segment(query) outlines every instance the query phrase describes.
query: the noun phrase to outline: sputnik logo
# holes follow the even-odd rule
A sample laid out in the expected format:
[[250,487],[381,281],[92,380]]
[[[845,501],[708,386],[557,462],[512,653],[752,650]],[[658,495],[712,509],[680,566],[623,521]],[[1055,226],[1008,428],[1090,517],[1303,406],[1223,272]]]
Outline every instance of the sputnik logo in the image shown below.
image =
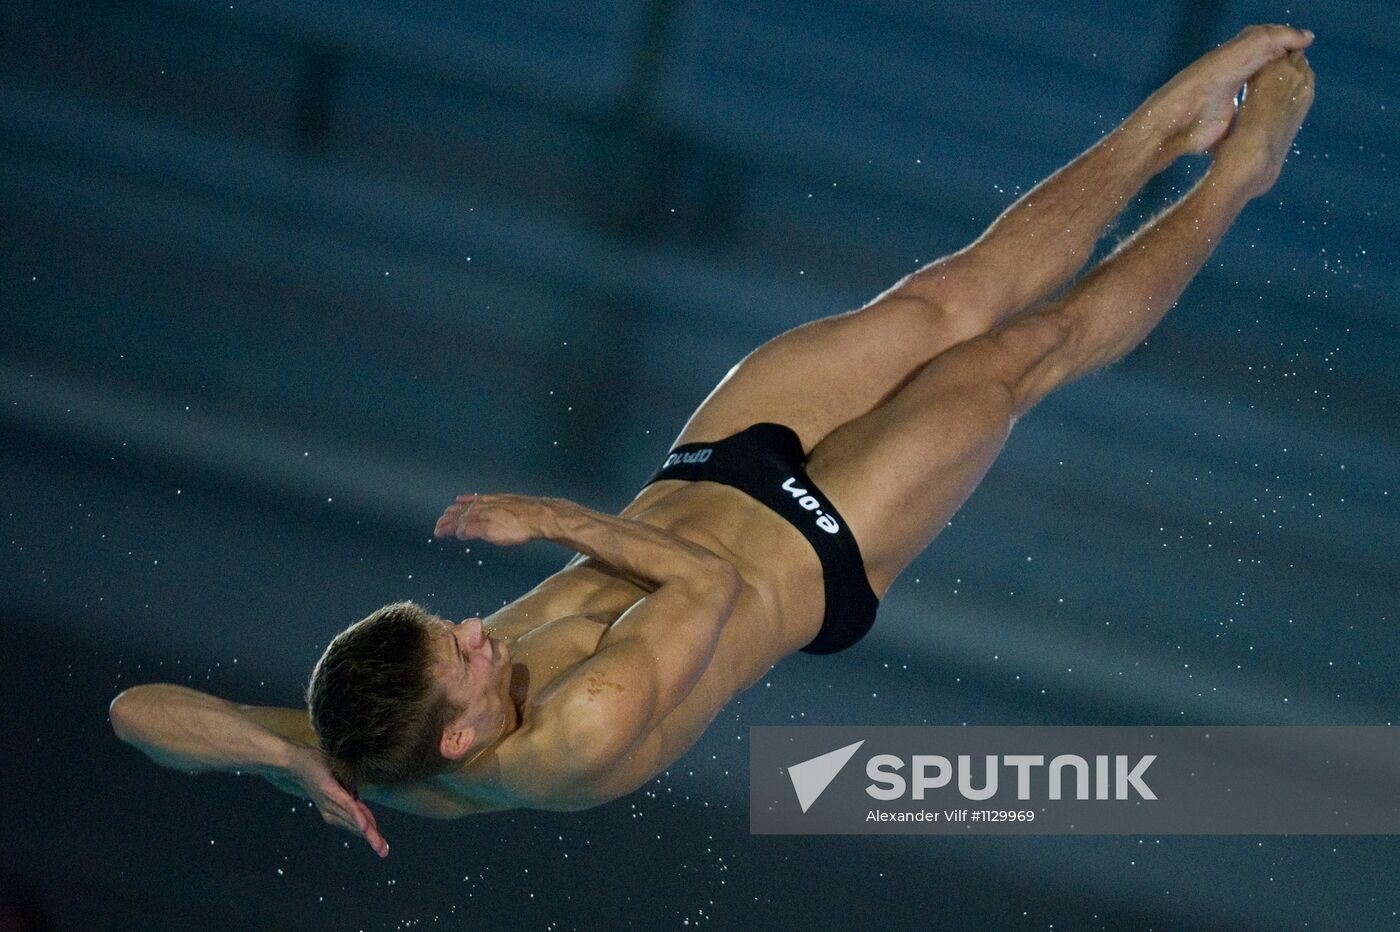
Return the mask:
[[804,814],[835,778],[864,742],[862,740],[789,767],[787,771]]

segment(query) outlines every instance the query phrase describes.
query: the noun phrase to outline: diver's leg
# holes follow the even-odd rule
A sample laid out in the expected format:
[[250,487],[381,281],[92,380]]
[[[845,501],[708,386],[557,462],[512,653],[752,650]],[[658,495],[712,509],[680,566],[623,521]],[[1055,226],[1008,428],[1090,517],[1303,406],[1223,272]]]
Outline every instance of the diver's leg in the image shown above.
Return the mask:
[[794,428],[808,451],[835,429],[886,401],[929,361],[951,347],[997,327],[1060,288],[1086,261],[1104,228],[1148,179],[1182,153],[1213,145],[1230,125],[1235,93],[1260,63],[1311,40],[1302,33],[1282,26],[1252,27],[1184,70],[1093,147],[1018,200],[972,245],[914,272],[863,308],[804,324],[760,346],[731,371],[691,417],[676,442],[717,440],[758,421],[775,421]]
[[1197,187],[1132,237],[1062,297],[992,331],[951,348],[925,366],[886,403],[835,430],[813,450],[806,468],[848,521],[862,549],[872,586],[878,595],[939,532],[972,491],[1002,447],[1014,420],[1056,387],[1120,358],[1144,339],[1180,295],[1248,200],[1271,187],[1312,98],[1312,72],[1299,51],[1266,66],[1250,79],[1248,95],[1229,138],[1218,148],[1215,162]]

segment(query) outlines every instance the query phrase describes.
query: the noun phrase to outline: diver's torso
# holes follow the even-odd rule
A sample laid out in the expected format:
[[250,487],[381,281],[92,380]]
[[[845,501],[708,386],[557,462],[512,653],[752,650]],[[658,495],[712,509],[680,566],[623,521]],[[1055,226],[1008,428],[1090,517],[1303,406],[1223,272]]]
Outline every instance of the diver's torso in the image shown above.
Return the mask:
[[[659,729],[660,745],[651,759],[616,767],[605,790],[610,799],[645,783],[686,752],[733,697],[763,676],[778,660],[809,642],[817,634],[824,606],[821,566],[809,543],[794,527],[743,493],[714,483],[667,480],[650,485],[621,513],[706,547],[735,565],[745,583],[707,669],[685,699],[668,716]],[[522,727],[540,724],[550,710],[549,695],[577,665],[593,656],[607,628],[648,593],[599,561],[579,558],[485,620],[486,631],[508,644],[514,676],[525,676],[524,699],[520,707]],[[434,805],[462,808],[452,814],[468,814],[519,805],[553,808],[531,794],[532,776],[550,767],[558,749],[508,739],[483,762],[491,788],[482,787],[481,767],[460,785],[447,775],[439,779],[446,801],[435,796]],[[664,623],[684,625],[688,619],[680,617]]]
[[[620,514],[659,527],[700,545],[735,564],[746,584],[722,635],[714,660],[701,685],[723,702],[753,682],[782,657],[806,644],[818,631],[823,604],[820,563],[805,538],[787,522],[740,491],[713,483],[667,480],[650,485]],[[529,670],[529,696],[544,695],[552,682],[594,653],[605,631],[619,616],[648,593],[598,561],[579,558],[485,620],[488,632],[507,641],[513,662]]]

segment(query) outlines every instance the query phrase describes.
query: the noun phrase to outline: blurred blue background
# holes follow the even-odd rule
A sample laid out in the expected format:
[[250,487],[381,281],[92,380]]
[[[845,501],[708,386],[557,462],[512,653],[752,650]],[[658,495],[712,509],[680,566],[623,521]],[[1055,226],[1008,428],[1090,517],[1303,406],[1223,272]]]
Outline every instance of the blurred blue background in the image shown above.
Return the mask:
[[[1396,709],[1400,299],[1395,227],[1400,69],[1396,3],[1088,2],[546,0],[505,4],[320,0],[135,0],[126,4],[9,2],[0,7],[0,508],[4,631],[0,687],[7,725],[0,866],[61,929],[720,928],[1396,928],[1400,843],[1385,837],[773,838],[747,832],[747,727],[760,724],[1389,724]],[[974,238],[1013,198],[1104,134],[1174,71],[1252,21],[1287,21],[1316,30],[1317,101],[1276,189],[1251,205],[1165,324],[1129,359],[1052,397],[1019,424],[1001,461],[941,539],[894,585],[872,635],[843,655],[789,658],[725,712],[690,755],[635,796],[580,814],[511,813],[445,824],[380,813],[393,853],[384,863],[260,780],[163,772],[111,737],[105,703],[133,682],[173,680],[247,702],[296,705],[312,663],[333,633],[386,601],[411,597],[452,618],[493,610],[563,563],[547,544],[509,552],[430,541],[432,521],[456,493],[481,489],[561,495],[610,511],[627,503],[706,392],[748,349],[791,325],[858,306],[902,275]],[[1105,240],[1101,253],[1190,184],[1201,159],[1160,176]]]

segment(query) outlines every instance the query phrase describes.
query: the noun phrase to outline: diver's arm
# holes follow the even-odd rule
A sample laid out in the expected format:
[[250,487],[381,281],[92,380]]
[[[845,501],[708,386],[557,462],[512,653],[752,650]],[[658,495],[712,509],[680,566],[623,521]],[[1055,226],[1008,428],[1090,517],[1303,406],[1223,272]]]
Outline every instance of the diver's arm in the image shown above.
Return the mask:
[[464,496],[447,508],[435,527],[435,536],[481,539],[506,546],[536,539],[549,539],[604,562],[652,592],[621,615],[602,637],[594,657],[569,674],[583,697],[626,695],[626,720],[616,729],[636,737],[652,728],[684,699],[709,664],[721,631],[737,600],[743,581],[732,565],[705,548],[644,522],[602,514],[565,500],[504,494]]
[[550,540],[608,564],[645,589],[654,589],[671,581],[683,579],[707,579],[717,573],[723,574],[728,564],[706,548],[643,522],[604,514],[563,499],[506,494],[460,496],[439,518],[434,532],[437,537],[477,538],[501,545],[513,545],[536,539]]
[[324,821],[364,837],[382,858],[388,849],[367,806],[337,782],[326,765],[305,710],[241,705],[176,684],[145,684],[126,689],[110,705],[110,716],[117,738],[139,749],[159,765],[192,773],[211,771],[249,772],[263,777],[281,790],[311,800],[322,814]]
[[742,591],[743,580],[731,564],[702,547],[642,522],[599,514],[566,501],[514,495],[464,496],[440,517],[435,535],[477,538],[507,546],[541,538],[556,541],[609,564],[652,591],[620,616],[605,632],[593,656],[577,666],[553,686],[537,710],[546,746],[554,748],[549,775],[563,780],[551,793],[560,800],[587,800],[591,781],[630,753],[682,702],[711,663],[722,631]]
[[616,751],[632,747],[637,740],[650,733],[688,696],[710,664],[724,626],[732,614],[743,584],[738,572],[722,561],[702,575],[669,582],[631,607],[611,625],[600,640],[593,656],[576,666],[560,689],[573,690],[580,701],[574,712],[607,735],[591,735],[590,744],[601,738]]
[[528,782],[541,797],[535,808],[572,809],[599,805],[635,787],[636,773],[645,769],[647,779],[656,772],[648,767],[667,750],[663,723],[693,692],[712,663],[722,633],[743,587],[738,573],[731,568],[707,578],[671,581],[638,601],[607,629],[593,654],[556,679],[535,703],[533,729],[544,752],[535,755]]
[[[208,771],[244,771],[259,774],[279,774],[291,769],[296,746],[284,733],[300,731],[298,719],[306,722],[302,738],[309,737],[313,747],[315,739],[305,712],[288,709],[257,710],[179,685],[158,683],[135,686],[118,695],[109,708],[113,729],[121,740],[136,747],[161,766],[192,773]],[[280,723],[282,734],[267,726]]]
[[[649,730],[684,699],[707,667],[743,583],[733,565],[695,543],[643,522],[603,514],[559,498],[533,498],[528,495],[462,495],[438,520],[434,535],[481,539],[506,546],[533,540],[551,540],[604,562],[652,593],[622,614],[603,635],[593,659],[574,671],[590,668],[587,675],[612,684],[624,680],[635,715],[641,715],[634,732]],[[619,666],[636,667],[624,675]],[[618,692],[612,685],[600,688]]]

